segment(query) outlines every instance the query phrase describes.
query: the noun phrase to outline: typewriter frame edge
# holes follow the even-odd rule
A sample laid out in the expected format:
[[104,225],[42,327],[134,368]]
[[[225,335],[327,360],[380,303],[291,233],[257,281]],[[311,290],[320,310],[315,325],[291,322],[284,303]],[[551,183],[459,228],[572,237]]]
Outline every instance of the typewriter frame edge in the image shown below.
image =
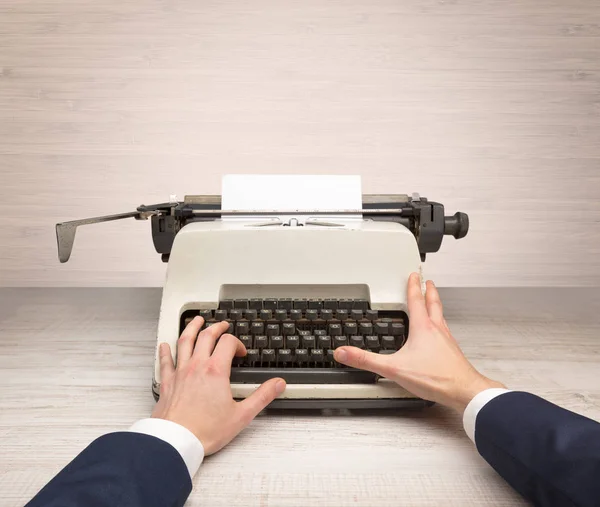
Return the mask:
[[[434,402],[429,401],[414,397],[416,398],[375,398],[353,399],[276,399],[267,406],[266,410],[275,410],[279,409],[288,410],[311,410],[334,409],[364,410],[375,409],[426,409],[436,404]],[[160,395],[154,390],[157,385],[153,380],[151,389],[155,402],[159,401]],[[240,398],[234,401],[242,401]]]

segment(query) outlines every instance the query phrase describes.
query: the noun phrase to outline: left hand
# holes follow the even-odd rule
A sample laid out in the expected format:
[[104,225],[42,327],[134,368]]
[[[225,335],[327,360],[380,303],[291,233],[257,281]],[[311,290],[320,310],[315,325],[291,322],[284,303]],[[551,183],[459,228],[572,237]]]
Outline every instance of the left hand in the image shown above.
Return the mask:
[[234,356],[242,357],[247,353],[244,345],[232,334],[224,334],[230,324],[223,322],[213,325],[201,332],[204,321],[201,317],[196,317],[186,327],[178,341],[177,367],[174,366],[169,345],[163,342],[159,349],[161,375],[160,398],[153,412],[152,417],[170,420],[188,428],[202,443],[206,456],[217,452],[232,440],[270,403],[285,390],[286,384],[282,378],[273,378],[264,383],[249,397],[239,403],[233,399],[230,384],[231,365]]

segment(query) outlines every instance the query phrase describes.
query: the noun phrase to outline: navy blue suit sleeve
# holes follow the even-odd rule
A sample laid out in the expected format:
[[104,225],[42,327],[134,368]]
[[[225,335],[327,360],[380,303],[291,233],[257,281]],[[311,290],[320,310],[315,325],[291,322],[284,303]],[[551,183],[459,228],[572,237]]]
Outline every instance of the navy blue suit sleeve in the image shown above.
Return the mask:
[[600,423],[564,409],[532,394],[521,392],[510,392],[493,399],[482,408],[477,417],[475,429],[475,439],[478,451],[495,470],[518,492],[538,506],[600,506]]
[[185,464],[179,453],[169,444],[152,436],[130,432],[120,432],[102,436],[93,442],[84,450],[53,479],[28,503],[27,507],[180,507],[184,504],[192,489],[191,479]]

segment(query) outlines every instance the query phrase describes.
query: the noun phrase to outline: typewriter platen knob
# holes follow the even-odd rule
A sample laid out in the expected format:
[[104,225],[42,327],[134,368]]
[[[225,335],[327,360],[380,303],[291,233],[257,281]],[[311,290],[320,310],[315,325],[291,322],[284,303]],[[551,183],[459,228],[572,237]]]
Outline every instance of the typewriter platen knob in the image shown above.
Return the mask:
[[451,216],[446,216],[444,220],[445,221],[444,228],[444,235],[452,235],[455,239],[460,239],[466,236],[468,232],[469,228],[469,219],[467,214],[462,212],[458,212]]

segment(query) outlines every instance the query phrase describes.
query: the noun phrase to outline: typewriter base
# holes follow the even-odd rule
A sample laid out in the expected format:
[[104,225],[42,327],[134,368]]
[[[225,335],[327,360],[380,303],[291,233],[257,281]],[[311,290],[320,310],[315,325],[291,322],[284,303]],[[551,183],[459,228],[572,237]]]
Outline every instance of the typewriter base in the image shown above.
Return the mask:
[[[434,405],[434,402],[432,402],[417,398],[375,398],[353,399],[322,399],[314,398],[312,399],[275,399],[268,407],[268,409],[299,410],[332,409],[356,409],[360,410],[367,409],[423,409]],[[159,394],[152,388],[152,393],[155,401],[159,401]]]
[[432,406],[435,403],[416,398],[393,398],[391,399],[275,399],[268,407],[268,409],[277,409],[290,410],[297,409],[301,410],[320,409],[349,409],[353,410],[378,409],[421,409]]

